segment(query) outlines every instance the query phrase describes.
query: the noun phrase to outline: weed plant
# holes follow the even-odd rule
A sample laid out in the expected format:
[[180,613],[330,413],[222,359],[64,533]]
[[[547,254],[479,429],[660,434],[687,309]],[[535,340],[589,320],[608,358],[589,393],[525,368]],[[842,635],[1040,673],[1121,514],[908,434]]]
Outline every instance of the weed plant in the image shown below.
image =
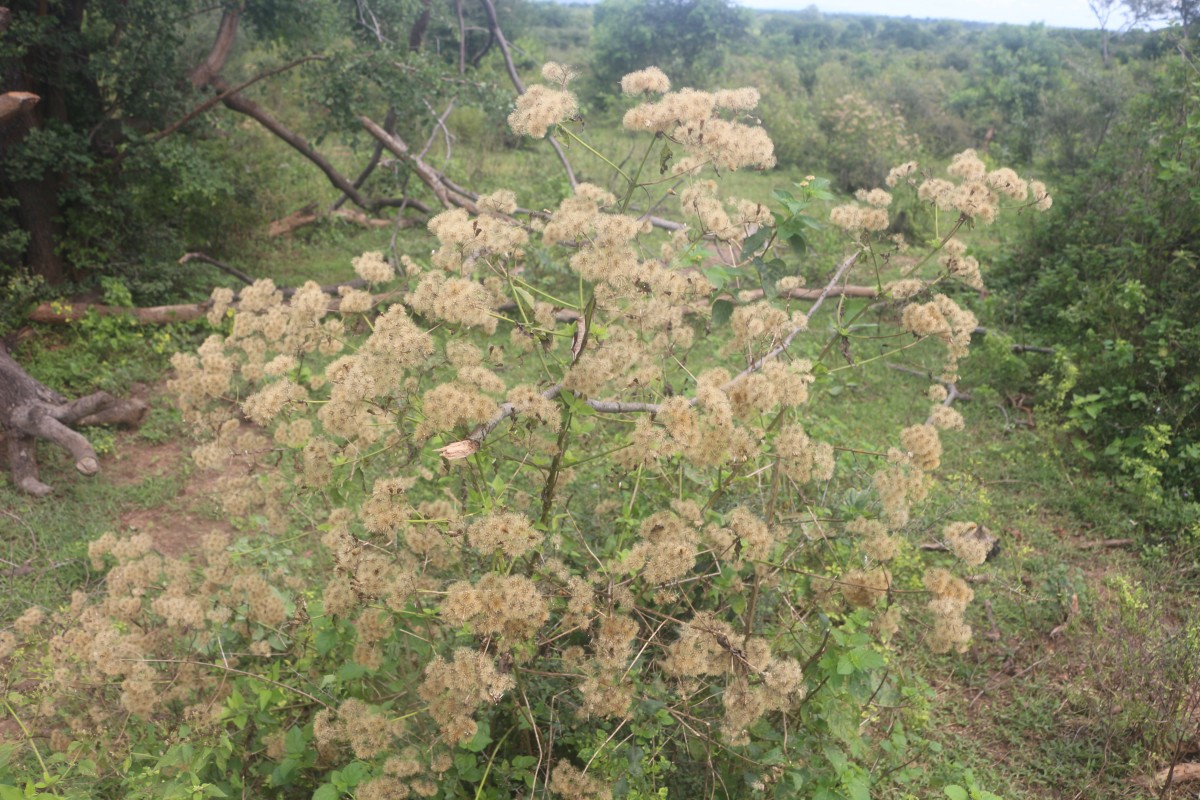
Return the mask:
[[[674,92],[654,68],[627,76],[622,89],[637,101],[623,124],[645,137],[638,157],[619,164],[583,137],[567,68],[550,63],[509,119],[514,131],[540,139],[549,133],[610,163],[619,191],[582,183],[547,214],[519,215],[513,190],[482,197],[477,215],[449,209],[428,224],[439,245],[428,260],[368,253],[354,260],[357,274],[388,294],[344,290],[334,304],[311,282],[285,302],[271,280],[215,292],[209,320],[223,331],[175,359],[171,389],[202,442],[192,453],[199,469],[220,471],[223,509],[261,537],[205,537],[194,560],[162,558],[144,534],[102,536],[88,546],[94,569],[109,569],[103,592],[76,592],[64,609],[29,608],[0,639],[0,652],[30,683],[9,686],[4,702],[28,749],[0,752],[0,790],[42,796],[514,797],[850,797],[902,792],[938,748],[920,736],[929,696],[892,674],[893,644],[962,653],[973,635],[964,615],[974,593],[962,577],[924,558],[917,542],[938,539],[967,571],[981,568],[994,544],[984,528],[927,502],[944,430],[963,427],[951,400],[977,319],[948,295],[953,284],[982,289],[979,266],[960,238],[1004,210],[1050,206],[1045,188],[962,152],[940,178],[909,162],[890,172],[888,189],[914,193],[943,217],[941,237],[911,250],[887,234],[891,191],[877,187],[829,213],[845,251],[820,257],[822,282],[807,289],[792,258],[807,247],[823,185],[810,180],[777,197],[781,209],[723,195],[713,177],[774,163],[771,141],[750,119],[757,91]],[[862,429],[841,424],[842,406],[860,401],[845,377],[894,356],[932,350],[937,365],[915,417]],[[635,199],[683,179],[678,198],[689,221],[651,251],[649,218],[628,213]],[[879,291],[879,302],[848,305],[840,289],[857,274]],[[19,782],[8,762],[36,765],[38,777]]]

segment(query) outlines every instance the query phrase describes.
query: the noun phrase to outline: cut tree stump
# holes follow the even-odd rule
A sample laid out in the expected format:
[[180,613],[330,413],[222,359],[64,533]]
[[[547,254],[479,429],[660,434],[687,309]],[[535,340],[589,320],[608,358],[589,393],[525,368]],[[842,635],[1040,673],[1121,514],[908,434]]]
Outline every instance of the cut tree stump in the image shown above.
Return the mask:
[[102,391],[71,401],[34,379],[11,357],[4,346],[0,343],[0,431],[6,431],[8,456],[14,484],[20,490],[38,496],[49,494],[53,488],[39,480],[36,459],[36,440],[41,439],[58,444],[73,456],[77,470],[84,475],[94,475],[100,470],[95,450],[86,438],[71,427],[101,424],[139,425],[149,407],[142,400],[116,398]]

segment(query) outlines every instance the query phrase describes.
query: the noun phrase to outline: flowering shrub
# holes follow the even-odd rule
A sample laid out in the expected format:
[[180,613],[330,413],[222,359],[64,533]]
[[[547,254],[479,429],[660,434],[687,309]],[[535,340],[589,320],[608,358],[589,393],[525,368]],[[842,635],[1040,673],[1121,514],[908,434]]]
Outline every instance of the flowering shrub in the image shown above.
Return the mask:
[[[921,696],[904,692],[888,672],[888,643],[911,621],[907,640],[943,653],[968,647],[970,587],[942,564],[923,569],[912,539],[939,535],[967,569],[982,564],[991,545],[978,525],[958,520],[933,533],[923,505],[941,453],[940,431],[964,426],[948,395],[977,321],[942,289],[956,281],[978,289],[981,275],[957,236],[1009,206],[1048,205],[1049,197],[1005,169],[988,172],[972,151],[957,157],[946,180],[903,164],[887,180],[892,191],[915,190],[950,218],[949,230],[922,258],[904,256],[883,236],[891,194],[878,188],[831,212],[850,249],[822,286],[806,290],[794,275],[762,287],[756,269],[781,251],[775,215],[756,201],[722,197],[713,176],[774,163],[770,138],[746,116],[759,100],[754,90],[672,92],[663,73],[650,69],[622,82],[637,101],[624,125],[651,138],[636,172],[617,168],[621,196],[586,182],[548,214],[521,213],[511,190],[480,198],[478,214],[448,209],[428,223],[441,245],[427,260],[404,256],[396,266],[371,252],[354,261],[359,276],[388,294],[346,289],[333,302],[310,282],[287,299],[266,279],[240,293],[216,290],[209,320],[223,328],[192,354],[177,355],[171,389],[203,440],[193,451],[198,468],[220,471],[225,512],[276,538],[203,541],[193,562],[159,557],[144,534],[92,542],[91,558],[111,565],[103,596],[76,595],[66,610],[22,623],[0,643],[0,656],[45,642],[40,694],[22,706],[30,727],[55,731],[50,745],[133,787],[176,785],[196,796],[239,793],[336,798],[473,797],[824,796],[866,797],[872,783],[904,781],[918,756],[905,731],[921,718]],[[825,440],[809,400],[833,353],[847,353],[851,322],[832,298],[861,262],[876,276],[891,257],[902,267],[879,301],[897,310],[896,350],[931,345],[943,355],[925,420],[905,420],[874,452]],[[588,147],[565,116],[575,113],[568,69],[547,66],[549,85],[522,96],[510,120],[515,129]],[[688,222],[651,250],[651,219],[629,208],[668,173],[685,184],[678,196]],[[528,255],[539,247],[564,266],[538,275]],[[698,269],[693,256],[712,250],[729,263]],[[833,322],[815,325],[818,312],[836,306]]]

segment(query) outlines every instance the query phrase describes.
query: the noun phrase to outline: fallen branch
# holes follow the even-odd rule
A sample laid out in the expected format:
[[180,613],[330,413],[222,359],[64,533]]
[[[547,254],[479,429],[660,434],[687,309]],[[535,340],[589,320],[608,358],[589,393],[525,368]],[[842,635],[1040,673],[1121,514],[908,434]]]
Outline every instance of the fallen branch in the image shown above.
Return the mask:
[[[92,303],[82,303],[44,302],[32,310],[27,317],[30,321],[43,324],[68,324],[82,319],[91,313],[101,316],[128,315],[141,324],[166,324],[196,320],[206,315],[212,304],[211,299],[197,303],[170,305],[151,307],[126,307]],[[341,288],[361,288],[368,285],[366,281],[358,278],[341,283],[321,286],[321,291],[334,297],[328,309],[336,312],[339,301],[336,297]],[[296,287],[284,287],[279,289],[286,300],[297,292]],[[372,296],[375,302],[394,296],[394,292]],[[208,259],[202,254],[189,254],[195,260]],[[240,298],[240,294],[234,294],[234,307]]]
[[[268,238],[276,238],[288,235],[301,228],[330,217],[346,220],[365,228],[383,228],[392,226],[395,221],[371,217],[357,209],[338,208],[329,212],[317,211],[314,203],[288,215],[288,216],[270,223],[268,230]],[[416,220],[402,220],[405,228],[418,224]]]
[[[355,189],[360,189],[379,164],[384,150],[382,143],[377,142],[370,158],[367,164],[352,184]],[[393,132],[396,121],[395,107],[389,107],[385,119],[383,127],[389,132]],[[330,211],[336,211],[350,198],[344,194],[330,206]]]
[[1200,763],[1180,763],[1161,770],[1155,774],[1154,779],[1155,784],[1165,788],[1171,785],[1187,782],[1200,781]]
[[39,480],[36,458],[36,440],[40,439],[56,444],[69,452],[79,473],[90,476],[99,472],[99,460],[89,440],[71,428],[84,424],[125,424],[135,426],[140,423],[148,408],[144,402],[137,400],[118,400],[105,392],[99,392],[71,401],[34,379],[0,346],[0,427],[7,430],[8,457],[14,485],[21,491],[38,496],[49,494],[53,489]]
[[26,92],[14,91],[0,94],[0,122],[31,108],[41,100],[38,95]]
[[184,265],[192,261],[198,261],[209,264],[249,285],[254,284],[254,279],[246,273],[225,263],[199,252],[188,252],[178,260],[179,265]]
[[478,214],[478,208],[473,199],[450,189],[444,180],[442,175],[434,170],[422,160],[411,153],[407,143],[397,135],[390,134],[382,127],[364,115],[357,117],[366,130],[396,156],[410,164],[417,175],[431,190],[445,209],[460,207],[473,214]]
[[1116,539],[1095,540],[1081,543],[1076,546],[1080,549],[1091,549],[1116,548],[1130,546],[1136,544],[1136,540],[1131,538],[1118,538]]
[[265,79],[276,75],[308,62],[327,59],[323,55],[309,55],[294,60],[277,68],[262,73],[222,92],[200,104],[179,119],[148,139],[149,143],[156,142],[175,132],[192,120],[228,98]]

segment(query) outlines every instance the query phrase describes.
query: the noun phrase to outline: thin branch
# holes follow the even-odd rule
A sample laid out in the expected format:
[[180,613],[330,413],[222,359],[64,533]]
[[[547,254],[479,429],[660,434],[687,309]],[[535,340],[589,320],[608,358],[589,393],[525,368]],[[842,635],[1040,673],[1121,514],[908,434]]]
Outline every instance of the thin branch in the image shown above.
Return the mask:
[[[451,154],[451,135],[445,123],[455,106],[456,98],[451,98],[445,110],[440,116],[436,116],[435,126],[424,146],[417,155],[416,159],[423,159],[433,143],[439,130],[442,132],[446,147],[445,162],[449,162]],[[422,100],[431,114],[435,114],[433,108],[428,102]],[[445,163],[441,171],[445,172]]]
[[246,273],[236,268],[224,263],[205,254],[197,252],[188,252],[177,261],[181,266],[192,261],[198,261],[209,264],[251,286],[256,280]]
[[[817,296],[813,305],[804,316],[804,324],[796,327],[789,333],[779,345],[754,362],[724,385],[722,389],[727,391],[739,381],[750,374],[761,369],[765,363],[779,355],[787,349],[798,334],[808,329],[808,323],[827,298],[831,295],[837,285],[856,262],[860,254],[856,252],[844,260],[825,287]],[[693,406],[698,403],[698,398],[694,398],[690,401]]]
[[149,142],[156,142],[175,132],[192,120],[226,99],[267,78],[272,77],[300,65],[313,61],[323,61],[327,58],[322,55],[309,55],[294,60],[277,68],[269,70],[224,91],[200,104],[163,130],[155,134],[150,138]]
[[478,209],[472,199],[452,190],[445,182],[443,177],[418,157],[411,153],[407,144],[399,136],[389,133],[366,116],[358,116],[360,123],[391,152],[399,158],[410,163],[415,173],[430,189],[445,209],[461,207],[472,213],[478,213]]
[[[490,29],[501,50],[506,69],[513,84],[519,94],[525,94],[526,88],[515,67],[508,43],[500,27],[495,6],[492,0],[480,0],[483,6],[488,19]],[[553,135],[547,135],[547,139],[551,145],[563,166],[570,184],[573,189],[579,184],[571,165],[563,149]]]
[[[372,155],[367,164],[352,185],[359,190],[378,165],[384,150],[383,144],[377,141]],[[394,107],[389,106],[383,126],[384,130],[390,133],[394,131],[396,120],[396,113]],[[336,211],[350,198],[344,194],[330,206],[330,211]]]

